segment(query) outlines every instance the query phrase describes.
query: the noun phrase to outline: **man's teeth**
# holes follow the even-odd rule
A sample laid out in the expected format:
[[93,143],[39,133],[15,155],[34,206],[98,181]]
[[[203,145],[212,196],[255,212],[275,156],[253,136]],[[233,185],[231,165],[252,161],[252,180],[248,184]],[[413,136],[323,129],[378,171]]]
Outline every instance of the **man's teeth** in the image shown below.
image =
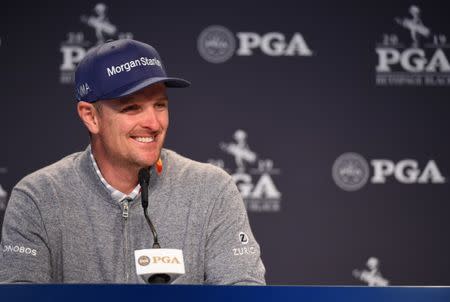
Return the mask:
[[138,142],[149,143],[154,141],[154,137],[135,137],[134,139],[138,141]]

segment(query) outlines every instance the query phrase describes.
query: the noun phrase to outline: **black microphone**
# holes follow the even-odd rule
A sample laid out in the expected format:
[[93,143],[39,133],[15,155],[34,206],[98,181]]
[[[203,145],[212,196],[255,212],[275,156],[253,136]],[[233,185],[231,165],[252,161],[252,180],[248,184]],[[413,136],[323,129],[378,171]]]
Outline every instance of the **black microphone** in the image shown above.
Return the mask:
[[148,206],[148,189],[150,178],[149,168],[143,168],[139,170],[138,176],[138,180],[141,187],[141,195],[142,207],[146,210]]
[[[150,171],[149,173],[150,168],[142,168],[139,170],[138,177],[139,183],[141,187],[141,200],[145,218],[151,230],[153,236],[154,242],[152,248],[157,249],[161,248],[159,243],[157,234],[156,230],[149,217],[147,212],[148,204],[148,190],[150,178]],[[169,275],[165,274],[156,274],[148,277],[148,282],[152,284],[167,284],[171,279]]]

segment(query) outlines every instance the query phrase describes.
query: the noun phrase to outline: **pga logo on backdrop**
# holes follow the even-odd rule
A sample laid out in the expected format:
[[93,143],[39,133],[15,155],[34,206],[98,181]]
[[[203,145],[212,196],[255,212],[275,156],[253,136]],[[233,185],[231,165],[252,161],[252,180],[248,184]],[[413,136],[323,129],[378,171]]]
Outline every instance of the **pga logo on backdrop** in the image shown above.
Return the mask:
[[278,57],[283,56],[312,56],[313,52],[308,45],[301,33],[297,32],[291,35],[288,35],[278,32],[259,33],[253,32],[238,32],[234,35],[228,28],[218,25],[214,25],[206,28],[200,33],[197,42],[198,51],[202,58],[211,63],[223,63],[230,59],[233,55],[242,56],[251,56],[258,52],[268,56]]
[[[427,14],[428,18],[422,21],[422,12],[419,6],[413,5],[409,7],[408,15],[404,17],[396,17],[393,21],[400,33],[384,33],[381,43],[377,44],[375,51],[378,58],[378,63],[376,67],[376,85],[381,86],[446,86],[450,85],[450,64],[448,58],[450,54],[450,45],[446,35],[439,32],[433,32],[428,22],[433,20],[433,15]],[[409,39],[404,39],[406,35]]]
[[0,183],[0,211],[2,211],[6,209],[7,199],[8,195],[6,191],[4,189]]
[[[6,208],[8,196],[7,190],[6,192],[5,187],[4,189],[0,183],[0,211],[4,211]],[[6,167],[0,167],[0,175],[2,174],[6,174],[8,170],[7,169]]]
[[104,3],[97,3],[93,9],[93,15],[88,16],[84,15],[80,16],[80,21],[86,26],[90,27],[95,35],[96,42],[95,43],[85,39],[85,32],[68,32],[66,40],[62,42],[60,49],[62,56],[62,62],[60,66],[60,83],[65,84],[72,84],[74,81],[75,70],[78,64],[85,56],[89,49],[110,39],[118,39],[133,38],[133,34],[129,32],[119,32],[116,25],[112,24],[107,16],[108,8]]
[[368,181],[373,184],[384,184],[391,180],[401,184],[442,184],[446,183],[446,179],[441,172],[436,161],[430,160],[422,162],[412,159],[404,159],[397,161],[393,161],[389,159],[374,159],[370,160],[371,170],[368,163],[364,157],[356,153],[344,153],[337,158],[334,163],[332,169],[332,176],[337,186],[346,191],[355,191],[360,189],[365,186]]
[[[230,169],[226,168],[225,159],[209,159],[208,162],[223,169],[229,173],[232,177],[243,198],[247,210],[253,212],[279,212],[281,209],[281,199],[282,195],[277,186],[275,180],[281,173],[280,169],[275,167],[273,159],[260,158],[256,152],[251,149],[247,141],[248,136],[246,131],[239,129],[233,133],[233,141],[229,142],[222,142],[218,145],[222,151],[234,159],[235,169]],[[248,238],[246,234],[240,233],[241,244],[246,244]],[[233,165],[228,160],[227,166]]]
[[384,278],[380,270],[380,262],[378,258],[374,257],[370,257],[366,263],[367,269],[360,270],[356,269],[352,270],[352,275],[357,279],[365,283],[369,286],[388,286],[390,281]]

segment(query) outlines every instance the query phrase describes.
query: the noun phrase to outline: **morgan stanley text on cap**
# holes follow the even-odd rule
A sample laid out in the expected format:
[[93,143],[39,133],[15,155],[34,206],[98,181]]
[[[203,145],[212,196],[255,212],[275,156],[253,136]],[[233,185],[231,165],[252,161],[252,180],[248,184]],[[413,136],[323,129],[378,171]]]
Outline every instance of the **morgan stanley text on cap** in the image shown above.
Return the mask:
[[80,63],[76,71],[75,76],[76,99],[79,101],[94,102],[104,99],[114,99],[129,95],[152,84],[162,82],[168,87],[188,87],[191,83],[180,78],[167,77],[160,57],[156,50],[150,45],[137,41],[129,39],[123,39],[114,41],[107,42],[91,49]]

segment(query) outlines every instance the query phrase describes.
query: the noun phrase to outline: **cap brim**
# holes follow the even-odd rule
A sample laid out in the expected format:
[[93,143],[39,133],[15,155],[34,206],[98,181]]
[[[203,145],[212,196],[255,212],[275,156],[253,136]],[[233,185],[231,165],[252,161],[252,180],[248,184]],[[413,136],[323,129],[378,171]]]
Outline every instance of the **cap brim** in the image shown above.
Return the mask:
[[127,96],[136,92],[144,88],[153,84],[160,83],[164,83],[167,87],[174,88],[183,88],[188,87],[192,84],[188,81],[180,78],[166,77],[155,77],[153,78],[147,79],[130,84],[113,91],[100,97],[99,99],[115,99]]

